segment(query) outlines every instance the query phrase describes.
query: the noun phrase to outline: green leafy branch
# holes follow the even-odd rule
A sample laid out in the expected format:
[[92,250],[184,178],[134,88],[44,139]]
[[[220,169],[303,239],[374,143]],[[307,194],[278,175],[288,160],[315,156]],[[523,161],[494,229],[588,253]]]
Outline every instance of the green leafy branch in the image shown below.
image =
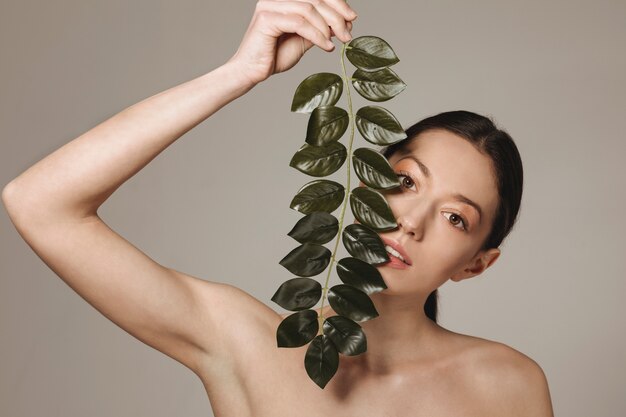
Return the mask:
[[[333,174],[347,161],[347,186],[325,179],[316,179],[303,185],[290,203],[290,208],[305,214],[287,234],[301,244],[278,262],[297,277],[282,283],[271,299],[286,310],[295,311],[279,324],[276,335],[278,347],[299,347],[310,343],[304,358],[305,369],[310,378],[323,389],[337,371],[340,353],[349,357],[363,353],[367,350],[366,334],[358,323],[372,319],[379,315],[369,295],[388,288],[375,265],[390,261],[385,246],[377,232],[397,228],[395,218],[381,190],[389,190],[401,185],[387,159],[379,151],[361,147],[352,152],[355,126],[366,141],[383,147],[407,138],[403,128],[390,111],[378,105],[363,106],[353,115],[350,83],[358,94],[369,101],[384,102],[394,97],[405,89],[406,85],[390,67],[400,61],[390,45],[378,36],[361,36],[341,48],[342,75],[325,72],[313,74],[300,83],[293,98],[291,112],[310,113],[305,142],[291,159],[290,166],[310,176],[319,178]],[[355,173],[366,187],[356,187],[346,194],[350,187],[350,160],[354,166]],[[342,229],[348,200],[353,214],[360,224],[351,224]],[[337,261],[335,257],[340,237],[350,256]],[[333,263],[343,284],[328,286]],[[326,297],[337,315],[325,318],[322,313]],[[346,75],[345,56],[357,68],[350,79]],[[348,111],[336,105],[346,86]],[[310,277],[321,274],[328,267],[324,286]],[[350,125],[348,148],[338,141],[347,130]],[[336,238],[333,253],[323,245]],[[312,308],[322,299],[320,317]],[[331,214],[341,205],[339,220]]]

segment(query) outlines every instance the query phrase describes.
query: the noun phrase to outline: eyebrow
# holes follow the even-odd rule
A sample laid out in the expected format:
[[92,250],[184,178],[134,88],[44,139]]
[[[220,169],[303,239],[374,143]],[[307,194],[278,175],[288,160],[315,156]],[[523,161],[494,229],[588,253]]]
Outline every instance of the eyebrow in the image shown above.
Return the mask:
[[[409,150],[402,149],[399,154],[404,156],[398,160],[398,162],[405,159],[410,159],[414,161],[418,166],[422,172],[425,177],[429,179],[432,177],[431,173],[427,166],[422,163],[418,158],[411,154]],[[462,202],[471,206],[475,208],[479,215],[479,225],[481,222],[483,217],[483,213],[481,207],[477,203],[460,193],[455,193],[451,197],[457,201]]]

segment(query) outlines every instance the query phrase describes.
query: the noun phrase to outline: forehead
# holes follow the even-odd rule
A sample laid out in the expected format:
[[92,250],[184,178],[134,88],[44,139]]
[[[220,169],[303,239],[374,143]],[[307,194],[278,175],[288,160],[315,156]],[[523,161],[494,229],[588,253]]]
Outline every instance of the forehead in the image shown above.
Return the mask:
[[438,129],[421,132],[416,139],[411,141],[404,152],[396,152],[389,160],[392,167],[409,169],[417,175],[419,171],[418,165],[412,160],[405,157],[409,154],[415,156],[428,168],[431,173],[430,183],[434,190],[446,194],[461,193],[480,205],[487,216],[494,214],[498,199],[497,185],[490,157],[480,152],[466,139],[446,130]]

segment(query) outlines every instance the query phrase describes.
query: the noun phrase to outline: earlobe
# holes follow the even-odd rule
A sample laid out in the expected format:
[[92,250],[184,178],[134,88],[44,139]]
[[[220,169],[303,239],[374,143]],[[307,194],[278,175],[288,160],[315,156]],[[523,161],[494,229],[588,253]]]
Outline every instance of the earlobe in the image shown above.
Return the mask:
[[500,250],[496,248],[492,248],[474,258],[472,264],[468,267],[457,273],[451,276],[450,279],[457,282],[469,278],[479,275],[485,270],[493,264],[500,255]]

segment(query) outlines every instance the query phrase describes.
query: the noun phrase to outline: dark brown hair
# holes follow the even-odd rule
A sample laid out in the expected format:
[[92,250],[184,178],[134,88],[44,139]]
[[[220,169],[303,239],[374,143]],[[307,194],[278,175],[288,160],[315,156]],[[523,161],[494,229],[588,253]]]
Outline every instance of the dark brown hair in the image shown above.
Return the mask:
[[[382,148],[378,150],[388,159],[398,150],[403,149],[422,132],[434,129],[444,129],[460,136],[472,143],[479,151],[491,158],[498,188],[499,200],[491,230],[478,251],[499,247],[502,242],[510,232],[517,220],[521,202],[523,187],[523,170],[521,158],[517,147],[510,135],[503,130],[498,128],[490,118],[472,112],[461,110],[440,113],[424,119],[414,124],[405,130],[407,138],[394,144]],[[437,322],[438,300],[438,290],[436,289],[428,297],[424,306],[425,313],[432,321]]]

